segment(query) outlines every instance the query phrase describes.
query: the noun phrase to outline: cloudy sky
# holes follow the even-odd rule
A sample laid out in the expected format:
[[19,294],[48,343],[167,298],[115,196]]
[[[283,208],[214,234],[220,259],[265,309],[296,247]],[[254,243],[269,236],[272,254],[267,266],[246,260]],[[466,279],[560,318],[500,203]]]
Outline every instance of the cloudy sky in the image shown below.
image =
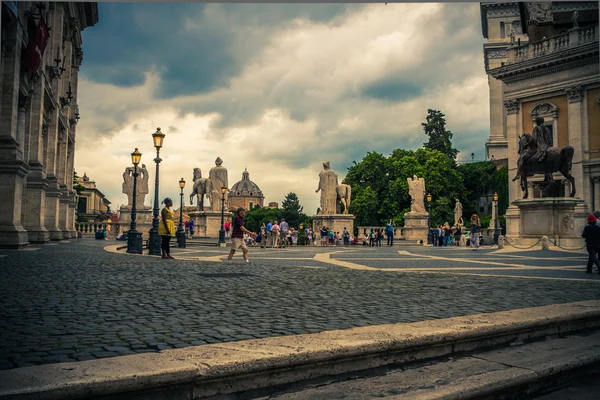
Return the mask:
[[444,112],[461,159],[469,159],[472,151],[482,160],[489,131],[489,105],[487,79],[483,63],[479,3],[337,4],[211,4],[189,3],[99,3],[99,24],[84,31],[84,59],[80,74],[78,101],[82,118],[78,125],[75,170],[82,176],[85,171],[112,203],[113,211],[128,200],[121,192],[122,173],[130,163],[130,154],[136,146],[143,153],[142,160],[151,172],[151,194],[145,199],[148,206],[153,202],[154,158],[151,135],[159,126],[166,135],[161,155],[160,198],[170,196],[179,204],[178,180],[183,176],[188,183],[186,198],[191,190],[193,167],[200,167],[205,177],[219,155],[229,172],[229,186],[240,180],[245,166],[266,197],[264,202],[280,202],[288,192],[296,192],[307,213],[315,213],[320,197],[315,193],[322,161],[329,161],[342,180],[353,160],[359,161],[369,150],[389,154],[395,148],[418,149],[427,138],[421,128],[429,107]]

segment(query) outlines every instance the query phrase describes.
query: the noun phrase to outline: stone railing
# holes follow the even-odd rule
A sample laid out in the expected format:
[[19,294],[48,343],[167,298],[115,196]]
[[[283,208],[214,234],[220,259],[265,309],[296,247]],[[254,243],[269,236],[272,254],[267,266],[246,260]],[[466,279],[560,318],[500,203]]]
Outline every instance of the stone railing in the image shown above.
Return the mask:
[[83,222],[75,224],[76,230],[80,236],[85,237],[93,237],[97,231],[107,231],[107,236],[112,237],[112,236],[116,237],[119,233],[120,229],[120,225],[118,223],[104,222],[97,223],[91,222]]
[[509,47],[507,55],[507,64],[512,64],[534,59],[542,56],[560,52],[565,50],[570,49],[599,40],[599,32],[598,25],[583,27],[572,29],[565,33],[538,41],[519,46]]

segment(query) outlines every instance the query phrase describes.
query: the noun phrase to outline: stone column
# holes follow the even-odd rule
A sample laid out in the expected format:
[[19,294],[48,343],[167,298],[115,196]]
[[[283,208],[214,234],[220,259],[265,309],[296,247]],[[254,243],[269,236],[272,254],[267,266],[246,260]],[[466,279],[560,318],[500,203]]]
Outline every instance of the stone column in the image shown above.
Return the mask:
[[62,240],[62,232],[59,226],[59,200],[62,196],[57,176],[57,163],[59,139],[58,134],[59,115],[56,108],[51,114],[48,132],[47,151],[47,156],[45,161],[48,186],[46,190],[46,202],[45,225],[50,235],[50,240]]
[[62,233],[62,239],[66,239],[70,238],[70,234],[68,231],[69,217],[68,219],[69,205],[69,192],[66,183],[67,157],[68,135],[66,130],[61,126],[60,128],[57,155],[57,177],[61,195],[59,202],[59,211],[58,226]]
[[512,205],[512,202],[522,197],[522,192],[519,186],[519,180],[514,182],[512,181],[517,169],[517,161],[519,157],[518,150],[518,136],[520,124],[519,122],[520,116],[520,102],[516,99],[503,101],[506,111],[508,150],[509,187],[509,206],[506,211],[505,215],[507,227],[506,232],[507,236],[514,239],[520,235],[520,213],[518,207]]
[[566,93],[568,100],[568,131],[569,145],[575,149],[571,174],[575,179],[575,184],[577,192],[575,196],[584,199],[586,198],[584,191],[583,178],[583,168],[582,161],[585,153],[583,136],[584,112],[585,107],[583,103],[584,97],[583,87],[577,86],[566,89]]
[[600,176],[597,176],[592,178],[593,189],[594,195],[594,211],[599,210],[600,210]]
[[[575,182],[575,187],[577,192],[575,196],[584,200],[591,198],[590,187],[584,184],[583,160],[587,150],[587,141],[582,140],[584,131],[585,117],[584,92],[582,86],[577,86],[566,89],[566,93],[568,100],[568,130],[569,144],[575,149],[571,174],[574,178]],[[588,211],[592,205],[584,203],[575,207],[575,218],[584,218],[588,215]]]
[[[21,223],[22,205],[22,196],[29,166],[23,156],[25,129],[25,110],[28,98],[21,93],[21,45],[23,33],[19,25],[14,18],[8,26],[3,27],[6,37],[1,38],[5,41],[2,45],[2,57],[0,61],[2,65],[2,75],[0,81],[1,88],[0,109],[0,203],[1,207],[0,218],[0,247],[14,248],[28,245],[27,233]],[[19,4],[20,10],[27,4]]]
[[49,241],[49,234],[45,226],[45,190],[47,186],[46,175],[42,162],[43,158],[43,146],[44,136],[48,126],[43,123],[44,95],[45,78],[42,76],[36,85],[32,97],[31,104],[29,130],[29,139],[28,158],[30,170],[27,176],[27,183],[23,201],[22,216],[23,224],[28,234],[28,239],[30,243],[44,243]]

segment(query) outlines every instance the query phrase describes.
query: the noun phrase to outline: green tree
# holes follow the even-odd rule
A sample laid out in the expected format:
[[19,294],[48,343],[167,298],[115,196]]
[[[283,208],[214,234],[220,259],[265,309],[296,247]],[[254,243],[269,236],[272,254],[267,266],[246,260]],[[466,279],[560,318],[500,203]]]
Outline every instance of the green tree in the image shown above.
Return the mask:
[[429,138],[428,142],[424,143],[424,147],[433,150],[439,151],[446,155],[453,160],[455,160],[458,152],[452,145],[451,140],[453,136],[452,132],[445,128],[446,123],[445,116],[441,111],[430,109],[428,109],[428,114],[426,118],[426,122],[421,124],[423,127],[425,133]]
[[287,194],[282,202],[282,216],[291,227],[297,228],[302,220],[302,212],[303,208],[300,204],[300,202],[296,194],[292,192]]

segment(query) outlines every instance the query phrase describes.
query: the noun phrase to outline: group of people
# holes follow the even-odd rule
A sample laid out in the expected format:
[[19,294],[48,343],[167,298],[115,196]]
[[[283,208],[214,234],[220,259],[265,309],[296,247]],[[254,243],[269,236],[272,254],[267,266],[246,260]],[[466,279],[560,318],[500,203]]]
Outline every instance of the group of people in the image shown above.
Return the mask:
[[[262,224],[259,235],[245,228],[244,218],[246,210],[240,207],[230,225],[232,242],[228,260],[230,260],[238,249],[242,249],[244,261],[248,264],[248,256],[247,241],[250,240],[254,243],[260,243],[261,247],[285,247],[297,244],[298,233],[282,218],[280,222],[269,221],[266,225]],[[587,223],[581,235],[586,240],[586,249],[588,253],[587,273],[592,273],[595,264],[600,274],[600,261],[598,257],[600,250],[600,211],[596,211],[587,217]],[[162,237],[161,247],[163,259],[175,259],[170,254],[170,239],[176,236],[174,220],[173,202],[170,198],[165,198],[162,203],[166,204],[162,210],[158,233]],[[461,224],[451,227],[447,222],[434,230],[434,245],[441,246],[452,246],[461,242]],[[342,233],[332,231],[325,226],[319,232],[321,246],[358,244],[359,240],[344,228]],[[369,233],[364,229],[363,246],[380,246],[385,231],[388,241],[388,246],[393,246],[393,237],[394,229],[393,222],[390,220],[384,229],[378,228],[371,228]],[[481,224],[478,214],[473,214],[471,218],[470,235],[470,242],[473,246],[473,250],[477,250],[479,246],[479,235]],[[316,236],[311,227],[305,229],[306,240],[305,245],[316,245]],[[193,222],[186,224],[186,228],[193,236]]]
[[464,246],[469,247],[473,246],[474,251],[478,250],[480,242],[481,222],[479,216],[474,213],[471,217],[471,223],[469,229],[469,237],[467,240],[463,235],[463,226],[460,222],[452,226],[447,222],[433,229],[432,232],[433,245],[438,247],[445,246]]

